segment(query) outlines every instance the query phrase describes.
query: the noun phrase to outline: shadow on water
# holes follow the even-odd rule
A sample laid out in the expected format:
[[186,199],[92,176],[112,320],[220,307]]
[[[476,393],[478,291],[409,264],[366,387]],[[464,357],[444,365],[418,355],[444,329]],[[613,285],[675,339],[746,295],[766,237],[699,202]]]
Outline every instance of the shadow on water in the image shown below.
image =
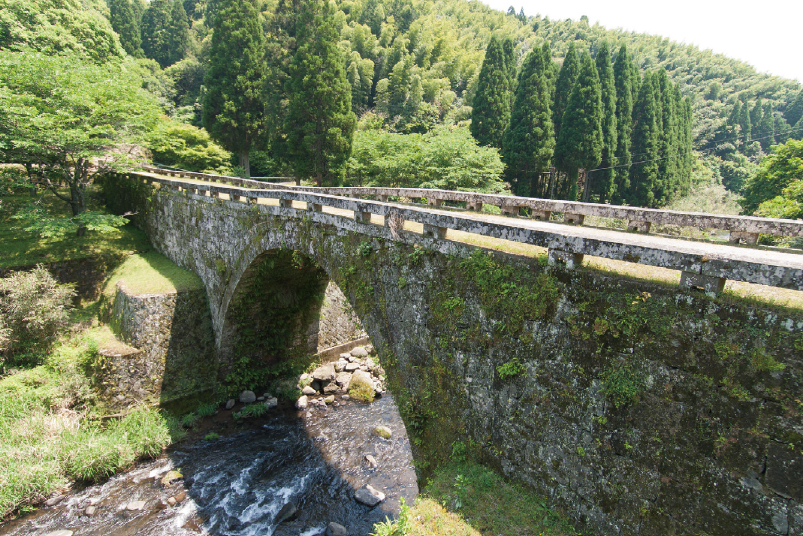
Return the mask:
[[[1,535],[37,535],[63,529],[72,530],[76,536],[118,536],[139,535],[156,536],[205,534],[227,536],[308,536],[324,534],[329,521],[343,525],[350,535],[368,535],[374,524],[398,513],[401,497],[411,504],[418,492],[410,448],[403,424],[391,396],[386,395],[369,405],[343,400],[330,409],[314,408],[304,414],[288,407],[254,423],[252,427],[215,440],[180,444],[161,458],[140,464],[132,470],[114,477],[105,483],[88,487],[69,496],[57,506],[46,508],[0,527]],[[386,494],[386,500],[371,509],[355,501],[353,492],[368,483]],[[288,502],[297,506],[297,515],[277,525],[276,516]],[[377,437],[372,431],[378,425],[387,426],[393,432],[390,441]],[[161,481],[172,470],[179,470],[184,478],[166,486]],[[134,501],[145,501],[141,510],[126,510]],[[370,453],[377,461],[379,466],[373,469],[364,457]],[[183,499],[173,507],[166,503],[170,497]],[[97,508],[93,516],[84,515],[91,504]],[[229,418],[224,410],[211,419]]]

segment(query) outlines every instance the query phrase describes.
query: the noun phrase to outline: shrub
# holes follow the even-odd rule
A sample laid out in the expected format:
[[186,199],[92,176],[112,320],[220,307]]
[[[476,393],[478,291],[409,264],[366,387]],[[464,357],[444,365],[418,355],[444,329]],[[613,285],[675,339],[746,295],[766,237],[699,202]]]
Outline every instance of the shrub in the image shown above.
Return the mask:
[[0,347],[7,356],[23,352],[35,352],[45,350],[51,345],[59,331],[67,322],[71,300],[75,293],[71,287],[59,284],[45,268],[40,265],[30,272],[14,272],[4,279],[0,279],[0,316],[4,317],[0,323]]
[[205,130],[186,124],[169,121],[165,121],[154,132],[149,141],[148,146],[152,153],[154,161],[161,164],[199,172],[226,173],[230,172],[230,164],[231,154],[216,144]]

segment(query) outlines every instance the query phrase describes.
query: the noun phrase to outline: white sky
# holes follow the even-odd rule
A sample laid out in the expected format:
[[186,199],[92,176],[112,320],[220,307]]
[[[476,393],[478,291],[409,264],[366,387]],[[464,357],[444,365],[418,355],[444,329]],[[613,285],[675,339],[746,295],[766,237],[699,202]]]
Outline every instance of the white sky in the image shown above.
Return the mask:
[[533,0],[480,0],[491,7],[504,11],[513,5],[517,13],[522,6],[527,16],[541,15],[560,20],[570,19],[577,20],[585,14],[592,26],[595,22],[610,29],[621,28],[628,31],[661,35],[676,41],[689,44],[747,62],[760,71],[803,82],[803,0],[771,0],[765,1],[729,0],[671,0],[667,1],[633,0],[554,0],[550,2],[540,2]]

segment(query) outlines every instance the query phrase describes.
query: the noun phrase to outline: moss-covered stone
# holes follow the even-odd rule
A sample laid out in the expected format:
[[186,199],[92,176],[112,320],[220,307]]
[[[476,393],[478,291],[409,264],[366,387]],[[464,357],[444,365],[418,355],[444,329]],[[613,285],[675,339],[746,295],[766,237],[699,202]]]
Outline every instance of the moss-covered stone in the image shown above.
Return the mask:
[[[147,231],[157,249],[201,278],[209,292],[212,322],[219,345],[232,302],[237,304],[240,281],[272,251],[296,251],[307,257],[345,292],[374,343],[414,445],[416,464],[422,474],[450,457],[457,440],[510,477],[532,486],[580,524],[603,534],[777,534],[785,526],[803,531],[798,510],[803,497],[794,482],[802,482],[800,434],[803,429],[803,319],[799,314],[719,301],[697,294],[583,270],[567,271],[533,259],[483,252],[452,242],[405,233],[395,241],[388,229],[329,214],[216,200],[142,188],[123,179],[109,182],[129,204],[118,208],[138,211],[137,224]],[[215,268],[215,258],[225,262],[225,275]],[[515,374],[508,374],[510,363],[518,363]]]

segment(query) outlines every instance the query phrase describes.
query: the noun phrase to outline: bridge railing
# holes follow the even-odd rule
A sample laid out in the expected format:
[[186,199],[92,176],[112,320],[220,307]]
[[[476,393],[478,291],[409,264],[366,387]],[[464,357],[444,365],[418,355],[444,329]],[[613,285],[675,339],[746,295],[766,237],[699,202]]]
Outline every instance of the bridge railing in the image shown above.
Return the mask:
[[729,232],[729,242],[736,243],[756,244],[760,234],[784,237],[803,237],[803,222],[795,220],[699,213],[545,199],[432,189],[421,189],[374,187],[308,187],[268,184],[258,181],[210,174],[175,171],[145,166],[146,170],[164,175],[190,178],[248,188],[270,188],[310,192],[358,198],[370,196],[385,203],[390,197],[425,198],[429,206],[439,207],[445,202],[465,202],[469,210],[480,211],[485,204],[496,206],[506,215],[518,215],[521,208],[530,208],[533,219],[548,220],[553,212],[564,214],[564,222],[583,224],[585,217],[592,216],[628,221],[627,230],[648,233],[653,225],[672,225],[682,227],[725,230]]
[[[728,279],[803,291],[803,256],[789,253],[773,252],[716,244],[681,241],[657,237],[651,238],[626,233],[578,228],[546,227],[512,219],[510,223],[483,219],[471,214],[432,211],[428,208],[346,197],[296,189],[263,188],[259,189],[172,180],[147,173],[130,173],[129,177],[186,195],[194,195],[218,198],[224,193],[232,201],[256,205],[260,198],[277,199],[280,213],[292,217],[311,212],[322,213],[324,206],[351,211],[355,220],[362,224],[371,224],[371,215],[382,216],[392,235],[397,235],[406,220],[423,224],[423,236],[434,239],[445,239],[448,229],[524,243],[547,248],[550,264],[563,263],[569,267],[579,265],[587,255],[674,269],[681,272],[680,286],[700,288],[713,295],[720,292]],[[306,211],[293,207],[293,201],[306,203]],[[325,222],[328,214],[317,218]],[[363,227],[364,232],[370,232],[370,227]]]

